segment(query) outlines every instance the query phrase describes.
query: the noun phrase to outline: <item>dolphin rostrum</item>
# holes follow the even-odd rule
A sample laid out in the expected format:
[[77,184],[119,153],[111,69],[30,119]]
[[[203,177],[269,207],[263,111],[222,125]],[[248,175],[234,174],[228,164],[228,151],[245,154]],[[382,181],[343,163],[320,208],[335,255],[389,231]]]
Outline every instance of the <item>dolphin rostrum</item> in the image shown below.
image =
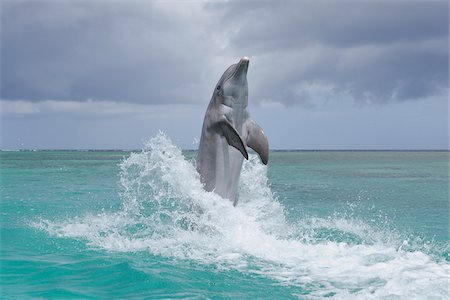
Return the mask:
[[236,205],[236,196],[243,158],[248,159],[247,146],[256,151],[264,164],[268,164],[269,147],[267,138],[261,127],[249,116],[248,107],[248,96],[247,73],[250,58],[244,57],[238,63],[230,66],[224,73],[216,85],[204,118],[197,160],[197,170],[201,177],[205,190],[214,192],[222,197],[230,200]]

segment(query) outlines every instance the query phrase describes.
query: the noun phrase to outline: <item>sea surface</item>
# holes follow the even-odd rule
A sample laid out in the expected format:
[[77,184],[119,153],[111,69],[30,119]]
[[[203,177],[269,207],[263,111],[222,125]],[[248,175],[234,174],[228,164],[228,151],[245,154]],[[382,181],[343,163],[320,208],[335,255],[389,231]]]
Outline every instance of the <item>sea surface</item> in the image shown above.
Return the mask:
[[254,153],[244,164],[241,176],[237,206],[203,190],[195,169],[195,151],[181,151],[165,134],[158,134],[146,143],[142,151],[1,151],[1,256],[0,299],[100,299],[158,299],[162,298],[227,299],[448,299],[450,279],[449,204],[449,152],[345,151],[272,151],[268,167],[262,165]]

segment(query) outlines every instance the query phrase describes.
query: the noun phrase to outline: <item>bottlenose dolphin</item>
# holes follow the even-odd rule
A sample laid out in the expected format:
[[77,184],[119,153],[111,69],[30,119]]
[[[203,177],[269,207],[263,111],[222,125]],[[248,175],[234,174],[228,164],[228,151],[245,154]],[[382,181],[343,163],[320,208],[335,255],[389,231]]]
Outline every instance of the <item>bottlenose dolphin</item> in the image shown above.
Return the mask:
[[236,196],[243,158],[248,159],[247,146],[256,151],[264,164],[268,164],[269,147],[267,138],[263,130],[255,121],[250,118],[248,110],[248,96],[247,73],[250,58],[244,57],[238,63],[230,66],[224,73],[216,85],[204,118],[197,160],[197,168],[204,186],[205,190],[214,192],[222,197],[231,200],[235,206],[237,202]]

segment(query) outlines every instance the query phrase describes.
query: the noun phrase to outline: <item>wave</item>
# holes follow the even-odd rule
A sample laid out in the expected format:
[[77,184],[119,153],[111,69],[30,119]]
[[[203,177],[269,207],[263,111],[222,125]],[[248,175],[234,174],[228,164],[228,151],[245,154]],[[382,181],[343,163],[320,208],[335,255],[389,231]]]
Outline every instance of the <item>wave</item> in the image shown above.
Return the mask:
[[244,162],[239,189],[239,204],[234,208],[231,202],[203,189],[193,161],[188,161],[166,135],[159,133],[147,143],[141,152],[131,154],[120,165],[120,183],[122,187],[123,206],[118,212],[87,215],[61,221],[41,220],[32,225],[47,232],[51,235],[85,241],[92,248],[118,252],[146,251],[155,255],[183,260],[192,260],[205,265],[213,265],[219,268],[267,277],[283,285],[301,287],[304,292],[301,297],[314,299],[323,297],[376,299],[385,297],[416,298],[425,297],[444,298],[448,297],[448,289],[450,268],[448,262],[434,258],[420,249],[416,249],[394,232],[345,217],[317,218],[309,217],[294,223],[286,221],[284,208],[271,191],[267,176],[267,168],[261,164],[255,155],[250,155],[250,159]]

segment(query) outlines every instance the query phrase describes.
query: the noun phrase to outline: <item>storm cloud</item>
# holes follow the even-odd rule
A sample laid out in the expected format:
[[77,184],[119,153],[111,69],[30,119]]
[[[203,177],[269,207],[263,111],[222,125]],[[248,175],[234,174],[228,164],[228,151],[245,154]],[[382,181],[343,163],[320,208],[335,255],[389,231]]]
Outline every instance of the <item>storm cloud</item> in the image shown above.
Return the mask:
[[236,28],[230,44],[233,49],[251,53],[257,57],[259,82],[256,90],[260,93],[259,97],[267,97],[269,101],[282,102],[286,104],[307,103],[311,99],[322,97],[334,98],[351,97],[358,101],[371,102],[385,102],[393,100],[406,100],[424,98],[433,94],[446,93],[448,86],[448,2],[389,2],[385,1],[359,2],[325,1],[309,2],[278,2],[275,6],[273,3],[252,1],[244,4],[235,2],[208,5],[209,9],[223,12],[221,20],[223,24],[233,23]]
[[213,52],[204,48],[205,42],[198,24],[191,22],[191,17],[197,13],[198,5],[186,5],[179,9],[161,3],[133,2],[47,2],[4,2],[2,8],[2,99],[20,99],[43,100],[47,99],[76,100],[97,99],[101,100],[152,103],[193,102],[200,89],[202,72],[209,67],[210,63],[207,58],[203,57],[203,52],[207,52],[212,56]]
[[307,1],[267,2],[252,1],[202,2],[113,2],[105,1],[85,2],[77,1],[55,2],[3,1],[1,12],[1,98],[12,101],[17,100],[37,101],[52,100],[86,101],[90,99],[101,101],[117,101],[149,104],[204,103],[208,101],[214,85],[224,69],[244,55],[250,56],[252,65],[249,73],[250,101],[256,104],[273,103],[313,107],[317,101],[349,98],[360,103],[384,103],[428,98],[448,93],[448,64],[449,22],[447,1],[429,2],[381,2]]

